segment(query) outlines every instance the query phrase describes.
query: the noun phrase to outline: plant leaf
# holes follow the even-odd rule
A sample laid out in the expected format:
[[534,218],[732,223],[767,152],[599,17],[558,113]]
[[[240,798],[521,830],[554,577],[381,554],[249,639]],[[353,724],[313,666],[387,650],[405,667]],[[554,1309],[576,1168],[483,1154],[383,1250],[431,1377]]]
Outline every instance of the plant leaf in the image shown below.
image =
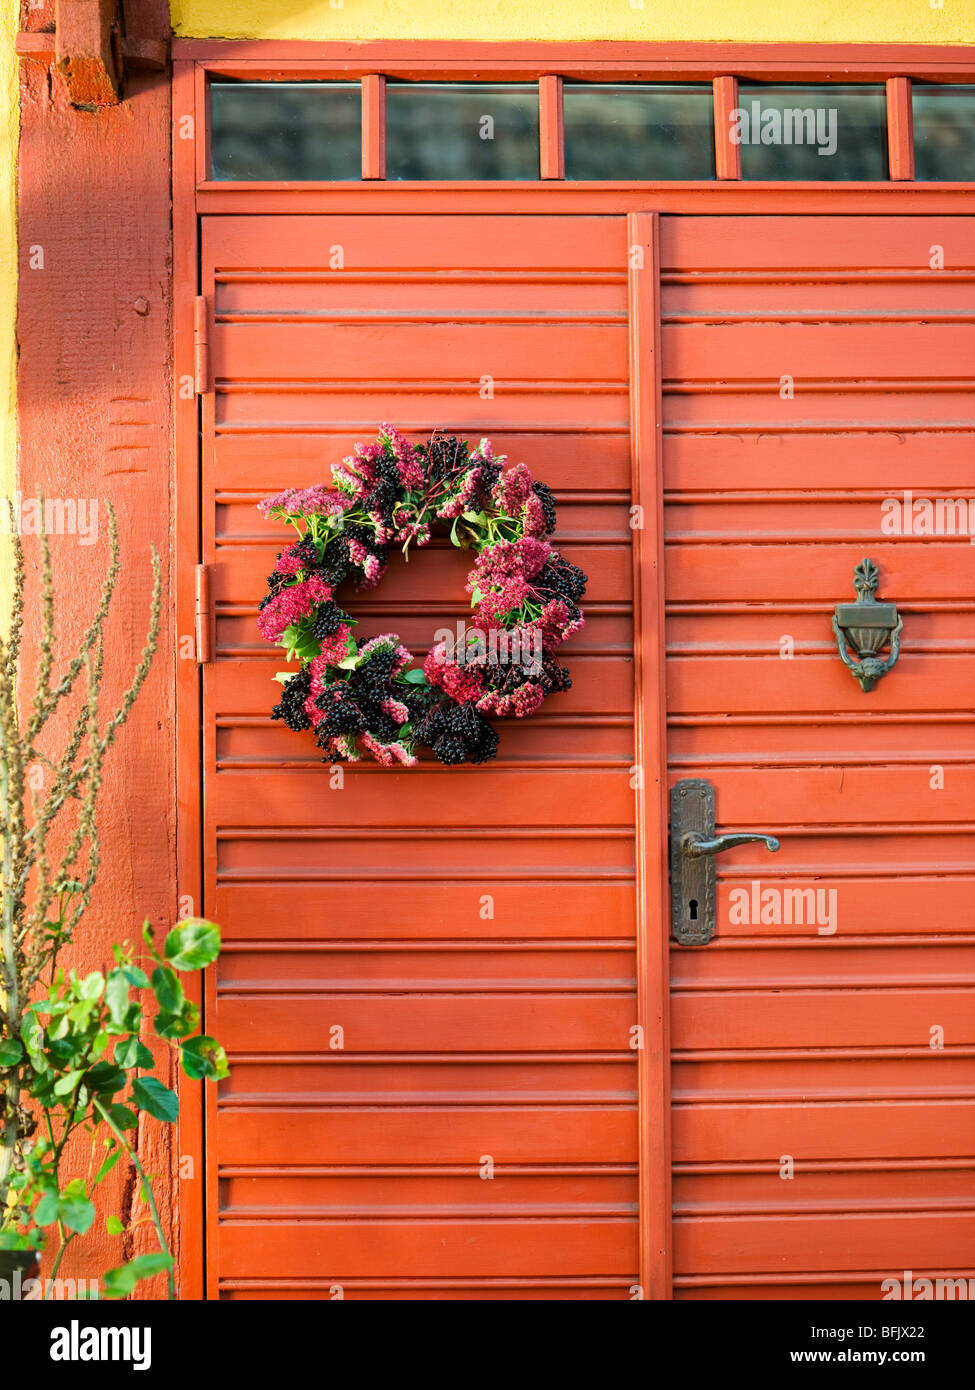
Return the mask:
[[182,1005],[185,997],[182,987],[173,969],[161,966],[154,969],[152,976],[152,986],[155,997],[161,1009],[170,1013],[177,1013]]
[[134,1129],[138,1127],[138,1118],[136,1113],[127,1106],[119,1103],[114,1103],[107,1109],[115,1125],[121,1130]]
[[200,1021],[199,1009],[192,1001],[185,999],[181,1007],[175,1014],[160,1009],[154,1020],[154,1027],[157,1034],[167,1040],[174,1041],[185,1037],[196,1030]]
[[162,1251],[138,1256],[126,1265],[107,1271],[102,1280],[103,1293],[106,1298],[121,1298],[133,1292],[139,1282],[143,1279],[169,1270],[173,1264],[172,1256]]
[[168,934],[164,947],[164,955],[174,969],[180,971],[193,971],[201,969],[213,963],[219,954],[221,941],[219,927],[204,919],[188,919],[181,922]]
[[103,1061],[90,1068],[85,1077],[86,1084],[91,1091],[102,1096],[110,1096],[124,1088],[128,1080],[126,1071],[122,1068],[107,1062]]
[[117,1066],[130,1070],[137,1067],[146,1068],[153,1066],[154,1059],[150,1050],[137,1037],[131,1036],[119,1041],[116,1045],[114,1051],[114,1060]]
[[229,1075],[229,1066],[224,1048],[212,1037],[204,1034],[190,1039],[181,1045],[181,1060],[185,1073],[194,1080],[210,1080],[223,1078]]
[[119,1029],[123,1027],[126,1013],[129,1005],[129,994],[130,984],[123,966],[110,971],[105,988],[105,1004],[108,1010],[110,1020],[114,1028]]
[[59,1195],[55,1193],[44,1193],[33,1212],[33,1219],[37,1224],[42,1226],[51,1224],[58,1219],[60,1202]]
[[97,1001],[100,997],[105,986],[105,980],[100,971],[94,971],[81,981],[79,987],[79,994],[82,999],[90,1001]]
[[59,1204],[59,1215],[65,1226],[83,1236],[90,1228],[95,1218],[95,1207],[91,1201],[83,1197],[63,1198]]
[[23,1047],[17,1039],[11,1038],[0,1041],[0,1069],[5,1069],[13,1066],[23,1057]]
[[60,1096],[67,1096],[71,1094],[84,1074],[82,1069],[70,1071],[59,1078],[54,1084],[54,1094]]
[[138,1107],[164,1122],[174,1123],[178,1117],[178,1097],[154,1077],[149,1076],[135,1079],[132,1084],[133,1098]]
[[[116,1148],[109,1152],[99,1168],[94,1179],[94,1184],[96,1185],[101,1182],[114,1167],[123,1153],[122,1148]],[[120,1225],[119,1233],[125,1228]]]
[[125,1228],[124,1224],[117,1215],[112,1214],[107,1217],[106,1222],[106,1230],[108,1234],[115,1235],[124,1234]]

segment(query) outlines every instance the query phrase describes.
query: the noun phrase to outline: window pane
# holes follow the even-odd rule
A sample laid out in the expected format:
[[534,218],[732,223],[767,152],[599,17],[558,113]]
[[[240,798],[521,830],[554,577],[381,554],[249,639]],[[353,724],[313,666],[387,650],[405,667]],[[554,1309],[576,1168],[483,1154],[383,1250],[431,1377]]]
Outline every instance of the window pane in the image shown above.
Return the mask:
[[388,83],[386,87],[386,168],[388,180],[537,180],[540,176],[539,153],[538,90],[536,84],[492,83]]
[[715,179],[715,167],[712,89],[710,85],[659,84],[590,84],[564,83],[565,173],[566,180],[616,180]]
[[919,181],[975,181],[975,85],[943,85],[912,83],[915,156],[915,178]]
[[211,177],[216,180],[357,180],[361,178],[361,92],[359,83],[302,82],[298,83],[212,82],[210,89],[211,111]]
[[889,178],[887,143],[885,88],[881,85],[808,84],[784,86],[739,82],[738,109],[733,115],[732,134],[740,137],[743,178],[767,180],[844,180],[877,181]]

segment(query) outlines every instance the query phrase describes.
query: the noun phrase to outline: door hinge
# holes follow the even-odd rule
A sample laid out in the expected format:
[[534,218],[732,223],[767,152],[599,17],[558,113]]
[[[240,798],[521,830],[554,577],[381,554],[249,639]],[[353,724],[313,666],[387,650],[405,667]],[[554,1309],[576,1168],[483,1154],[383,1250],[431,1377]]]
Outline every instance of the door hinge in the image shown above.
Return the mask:
[[201,564],[196,566],[195,617],[195,638],[197,661],[201,664],[209,663],[212,659],[211,622],[210,577],[209,565]]
[[210,369],[209,325],[209,310],[206,296],[197,296],[194,305],[194,370],[195,390],[197,395],[205,394],[211,390]]

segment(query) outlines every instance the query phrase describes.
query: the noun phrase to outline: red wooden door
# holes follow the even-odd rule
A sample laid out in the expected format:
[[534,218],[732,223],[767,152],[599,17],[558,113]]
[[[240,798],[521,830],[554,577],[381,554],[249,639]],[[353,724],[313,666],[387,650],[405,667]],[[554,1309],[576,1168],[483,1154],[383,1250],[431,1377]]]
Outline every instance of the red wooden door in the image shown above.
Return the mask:
[[[672,951],[674,1295],[687,1298],[881,1297],[885,1278],[974,1275],[970,824],[973,550],[969,533],[890,532],[888,498],[964,498],[971,492],[969,376],[975,231],[971,219],[911,217],[666,217],[660,222],[660,325],[648,217],[412,217],[205,218],[202,285],[213,306],[213,392],[204,408],[204,557],[214,568],[216,659],[204,672],[206,905],[229,937],[209,1013],[235,1064],[208,1123],[210,1285],[215,1294],[414,1298],[615,1298],[670,1291],[663,1217],[669,1207],[663,1003],[654,967],[666,927],[660,905],[656,514],[659,434],[666,506],[667,706],[670,777],[705,776],[715,784],[720,829],[768,829],[783,841],[777,857],[742,846],[718,860],[718,933],[709,946]],[[575,687],[549,715],[506,729],[499,763],[478,769],[353,770],[338,792],[303,741],[267,719],[273,666],[255,635],[256,602],[275,547],[252,503],[289,483],[311,483],[385,416],[417,436],[434,424],[492,438],[560,493],[560,542],[590,576],[587,626],[570,651]],[[366,631],[398,630],[414,651],[463,612],[464,557],[440,548],[395,571],[357,609]],[[829,616],[868,554],[905,619],[899,666],[865,696],[835,654]],[[784,894],[812,890],[812,916],[785,922]],[[648,529],[631,530],[634,491]],[[645,1026],[645,1049],[631,1048],[633,1023]]]
[[[669,752],[672,776],[705,776],[715,784],[721,828],[768,828],[783,842],[778,855],[745,845],[718,858],[718,936],[707,946],[672,951],[674,1290],[680,1298],[882,1298],[885,1280],[975,1274],[975,1220],[970,1170],[975,1152],[972,863],[975,550],[970,522],[937,533],[937,499],[968,499],[973,489],[970,377],[975,354],[975,221],[961,217],[665,217],[661,229]],[[900,664],[866,695],[840,662],[829,626],[833,605],[853,597],[853,569],[866,555],[880,567],[882,596],[896,602],[905,622]],[[934,527],[902,525],[905,493],[933,504]],[[788,891],[803,891],[803,913],[784,911]]]
[[[655,277],[651,218],[226,216],[202,222],[202,290],[210,303],[213,392],[204,399],[203,558],[211,568],[216,658],[204,668],[204,888],[207,911],[224,925],[226,947],[208,1001],[208,1021],[232,1054],[233,1072],[207,1117],[209,1287],[212,1295],[398,1298],[629,1298],[666,1290],[667,1167],[661,944],[664,940],[657,565],[639,567],[641,620],[635,707],[633,543],[647,556],[656,538]],[[567,651],[575,686],[537,718],[505,727],[499,761],[480,768],[348,769],[336,788],[311,741],[269,721],[277,660],[257,636],[257,602],[284,537],[260,519],[254,503],[286,486],[311,484],[386,419],[420,440],[435,426],[492,442],[554,488],[561,504],[556,542],[589,576],[586,628]],[[463,586],[469,561],[445,543],[393,564],[378,590],[349,601],[364,635],[396,630],[421,660],[435,632],[469,612]],[[644,488],[646,525],[631,531],[631,499]],[[635,748],[649,765],[634,777]]]

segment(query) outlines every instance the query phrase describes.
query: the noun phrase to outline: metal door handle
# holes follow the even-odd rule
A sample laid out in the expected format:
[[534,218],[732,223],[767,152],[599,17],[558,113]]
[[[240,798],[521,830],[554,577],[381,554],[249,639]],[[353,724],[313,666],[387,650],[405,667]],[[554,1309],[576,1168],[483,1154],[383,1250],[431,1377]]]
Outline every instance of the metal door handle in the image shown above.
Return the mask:
[[683,779],[673,786],[671,794],[670,860],[672,930],[675,940],[686,945],[706,944],[713,936],[716,925],[716,882],[714,855],[745,843],[761,843],[772,853],[780,849],[779,839],[765,832],[735,832],[719,835],[715,833],[715,788],[706,779]]
[[762,833],[728,833],[710,839],[700,832],[694,831],[683,834],[681,838],[681,853],[688,858],[696,858],[713,855],[741,844],[753,842],[764,843],[770,852],[777,852],[781,846],[779,840],[774,836]]

